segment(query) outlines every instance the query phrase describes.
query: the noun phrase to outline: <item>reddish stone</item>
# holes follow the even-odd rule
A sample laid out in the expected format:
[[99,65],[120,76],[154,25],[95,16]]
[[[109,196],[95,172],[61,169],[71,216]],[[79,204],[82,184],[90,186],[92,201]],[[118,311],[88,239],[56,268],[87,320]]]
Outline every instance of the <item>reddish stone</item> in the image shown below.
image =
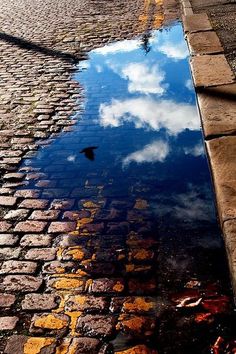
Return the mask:
[[75,220],[75,221],[79,219],[85,218],[89,218],[91,215],[91,213],[90,212],[86,210],[81,210],[83,211],[66,211],[63,215],[63,219]]
[[11,227],[12,225],[9,223],[5,221],[0,221],[0,232],[4,232],[8,231]]
[[16,232],[34,232],[38,233],[43,232],[47,224],[46,222],[38,221],[26,221],[24,222],[19,222],[16,226],[14,230]]
[[19,238],[17,235],[9,234],[0,234],[0,246],[12,246],[14,245],[18,242]]
[[25,199],[20,203],[19,208],[37,209],[45,209],[49,203],[48,200],[44,199]]
[[38,190],[35,190],[26,189],[22,190],[19,190],[15,192],[14,196],[18,197],[27,198],[38,198],[40,193]]
[[8,316],[4,317],[0,317],[0,331],[8,330],[12,330],[15,329],[16,325],[19,320],[19,318],[15,316],[9,317],[11,316]]
[[41,285],[43,281],[41,278],[35,277],[28,275],[9,275],[5,277],[0,285],[0,290],[3,291],[7,291],[11,292],[12,291],[29,292],[33,292],[38,290]]
[[57,297],[55,294],[27,294],[22,302],[22,309],[25,310],[39,310],[41,311],[55,309],[58,305],[56,301]]
[[30,219],[37,220],[56,220],[58,217],[60,212],[55,210],[46,210],[42,211],[40,210],[36,210],[31,214]]
[[56,253],[57,249],[55,248],[33,248],[26,252],[25,259],[32,260],[42,260],[47,261],[54,260],[56,257]]
[[11,294],[7,294],[1,293],[0,296],[0,308],[8,308],[12,306],[15,302],[16,298],[15,295]]
[[33,262],[18,261],[14,260],[4,261],[1,267],[0,274],[8,274],[6,273],[13,274],[28,274],[33,273],[35,272],[37,267],[37,263]]
[[76,227],[76,223],[74,222],[52,222],[49,227],[48,232],[51,233],[60,233],[74,231]]
[[1,196],[0,199],[0,205],[5,206],[14,206],[16,204],[17,200],[17,198],[16,197],[6,196]]
[[50,235],[45,234],[27,234],[29,235],[25,235],[21,238],[20,245],[24,247],[26,246],[29,247],[49,247],[51,244],[52,239]]
[[55,199],[51,204],[51,208],[54,209],[59,209],[64,210],[71,209],[73,206],[75,202],[75,200],[73,199]]
[[83,316],[80,316],[77,323],[77,331],[82,334],[90,336],[100,337],[102,339],[111,336],[114,330],[115,324],[115,320],[116,319],[111,316],[91,315],[87,315]]

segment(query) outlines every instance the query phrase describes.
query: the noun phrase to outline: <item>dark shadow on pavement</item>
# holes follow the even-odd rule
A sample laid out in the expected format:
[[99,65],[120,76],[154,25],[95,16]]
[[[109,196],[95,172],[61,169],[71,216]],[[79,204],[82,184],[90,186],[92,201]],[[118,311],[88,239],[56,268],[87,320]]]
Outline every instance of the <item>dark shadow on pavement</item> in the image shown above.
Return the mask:
[[0,32],[0,40],[2,40],[17,46],[20,48],[30,50],[41,53],[47,55],[59,58],[63,60],[68,61],[75,63],[77,63],[81,60],[86,58],[85,54],[81,53],[80,57],[78,57],[72,54],[62,52],[58,50],[48,48],[24,39],[4,33],[5,32]]

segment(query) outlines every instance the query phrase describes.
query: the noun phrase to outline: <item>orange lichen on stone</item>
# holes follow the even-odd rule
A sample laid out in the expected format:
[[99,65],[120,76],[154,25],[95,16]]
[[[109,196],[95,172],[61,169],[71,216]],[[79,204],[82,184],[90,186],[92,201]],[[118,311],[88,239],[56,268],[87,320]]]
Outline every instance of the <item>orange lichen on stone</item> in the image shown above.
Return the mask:
[[83,207],[89,209],[95,209],[99,208],[99,205],[91,201],[86,201],[88,202],[83,203]]
[[155,350],[150,349],[144,345],[138,345],[136,346],[123,351],[115,352],[117,354],[157,354],[157,351]]
[[135,332],[140,333],[142,332],[142,329],[145,323],[145,319],[146,318],[142,317],[135,316],[128,318],[125,316],[121,315],[119,318],[119,321],[116,327],[117,330],[119,330],[125,327]]
[[[69,326],[71,331],[71,335],[74,336],[76,333],[76,327],[78,318],[81,316],[82,312],[76,311],[71,312],[68,311],[64,313],[69,316],[71,320],[70,322],[70,326]],[[69,353],[71,353],[70,351]]]
[[123,284],[119,281],[113,286],[113,290],[116,292],[122,292],[124,289],[124,284]]
[[154,254],[154,252],[152,251],[147,250],[143,249],[139,249],[139,250],[134,251],[130,253],[131,258],[135,259],[136,260],[149,260],[153,258]]
[[135,299],[131,298],[125,301],[123,305],[123,311],[126,312],[132,313],[141,311],[142,312],[148,312],[155,309],[155,303],[149,300],[147,300],[143,297],[136,297]]
[[147,201],[142,199],[137,199],[135,205],[134,204],[134,209],[142,210],[147,209],[148,205]]
[[40,354],[41,350],[55,343],[55,339],[51,338],[38,338],[34,337],[36,338],[29,338],[25,344],[24,345],[24,354]]
[[84,253],[84,252],[81,247],[77,247],[78,246],[74,247],[70,247],[66,250],[63,252],[63,256],[71,256],[73,260],[81,260],[83,259],[85,254]]
[[46,329],[58,329],[58,330],[66,327],[67,325],[67,320],[65,319],[57,318],[56,315],[50,314],[36,319],[34,323],[34,326]]
[[70,289],[79,288],[83,287],[84,283],[85,282],[79,279],[67,277],[65,277],[58,280],[54,280],[56,281],[51,285],[56,289]]
[[54,354],[68,354],[68,350],[70,345],[71,339],[64,339],[61,345],[60,346],[56,348],[56,353]]
[[137,345],[137,346],[127,349],[123,351],[115,352],[117,354],[157,354],[159,353],[155,350],[149,349],[147,346],[143,345]]

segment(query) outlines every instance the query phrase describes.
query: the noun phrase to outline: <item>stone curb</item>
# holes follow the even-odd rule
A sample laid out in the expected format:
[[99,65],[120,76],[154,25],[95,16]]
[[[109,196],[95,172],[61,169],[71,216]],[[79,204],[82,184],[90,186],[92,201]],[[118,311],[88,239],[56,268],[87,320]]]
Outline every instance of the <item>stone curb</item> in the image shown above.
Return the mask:
[[232,135],[236,134],[236,102],[235,98],[236,90],[236,85],[235,76],[230,67],[224,54],[224,50],[216,33],[212,27],[209,19],[206,13],[198,14],[194,14],[189,0],[181,0],[182,10],[182,18],[186,40],[190,51],[190,65],[197,97],[198,106],[203,129],[203,133],[206,144],[206,148],[213,178],[213,182],[215,190],[218,213],[226,248],[231,276],[233,290],[236,302],[236,196],[236,162],[233,158],[235,150],[235,143],[236,137]]

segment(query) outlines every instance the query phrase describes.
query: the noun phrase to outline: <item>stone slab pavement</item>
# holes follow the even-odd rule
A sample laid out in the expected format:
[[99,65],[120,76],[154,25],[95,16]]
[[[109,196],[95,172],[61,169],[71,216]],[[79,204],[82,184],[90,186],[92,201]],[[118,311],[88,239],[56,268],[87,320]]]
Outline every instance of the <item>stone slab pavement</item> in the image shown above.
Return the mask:
[[205,141],[214,183],[219,217],[226,245],[234,292],[236,296],[236,198],[236,152],[235,148],[236,120],[236,80],[235,76],[236,70],[236,5],[235,1],[226,0],[182,0],[182,8],[184,28],[191,55],[191,69],[196,90]]

